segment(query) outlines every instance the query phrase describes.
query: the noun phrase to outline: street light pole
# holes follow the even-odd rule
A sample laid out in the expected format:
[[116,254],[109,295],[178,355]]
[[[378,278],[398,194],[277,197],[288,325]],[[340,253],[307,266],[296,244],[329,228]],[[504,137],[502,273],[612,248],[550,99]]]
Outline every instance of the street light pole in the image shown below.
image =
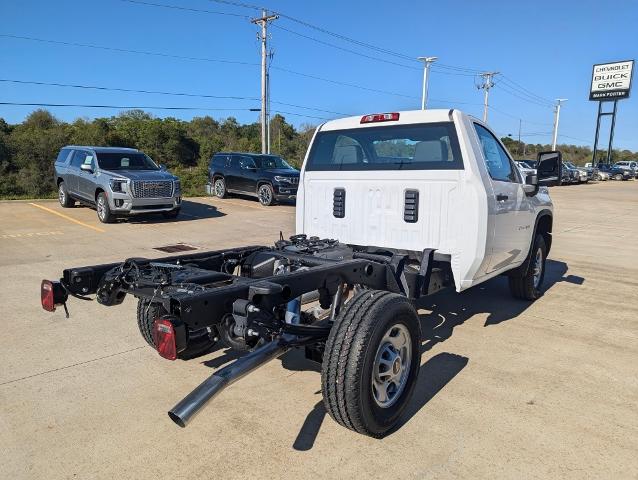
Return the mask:
[[553,135],[552,146],[552,150],[556,150],[559,123],[560,111],[561,106],[562,102],[569,100],[567,99],[556,99],[556,104],[554,110],[555,115],[554,118]]
[[433,56],[431,57],[418,57],[418,59],[424,63],[423,79],[422,90],[422,95],[421,110],[425,110],[427,105],[428,84],[429,70],[432,63],[436,61],[438,57]]

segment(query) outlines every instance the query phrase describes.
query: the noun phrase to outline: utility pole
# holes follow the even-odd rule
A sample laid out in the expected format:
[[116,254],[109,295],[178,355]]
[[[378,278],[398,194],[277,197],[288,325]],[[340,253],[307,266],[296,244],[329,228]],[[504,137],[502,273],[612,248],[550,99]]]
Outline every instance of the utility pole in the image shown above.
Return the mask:
[[519,119],[518,141],[518,152],[520,158],[521,152],[521,135],[522,123],[522,119]]
[[483,122],[487,123],[489,102],[489,90],[495,85],[493,81],[494,76],[498,75],[501,72],[485,72],[478,75],[482,78],[482,83],[476,86],[479,89],[484,89],[484,103]]
[[279,15],[268,15],[266,10],[262,10],[262,17],[253,19],[250,22],[261,26],[261,34],[257,34],[261,42],[261,126],[262,154],[268,153],[268,89],[267,46],[267,27],[268,23],[279,18]]
[[552,146],[552,150],[556,150],[558,131],[560,112],[561,104],[569,99],[556,99],[556,104],[554,110],[555,115],[554,118],[553,135]]
[[418,59],[424,63],[423,81],[422,88],[422,97],[421,110],[425,110],[427,105],[428,85],[429,70],[432,63],[436,61],[438,57],[433,56],[431,57],[418,57]]

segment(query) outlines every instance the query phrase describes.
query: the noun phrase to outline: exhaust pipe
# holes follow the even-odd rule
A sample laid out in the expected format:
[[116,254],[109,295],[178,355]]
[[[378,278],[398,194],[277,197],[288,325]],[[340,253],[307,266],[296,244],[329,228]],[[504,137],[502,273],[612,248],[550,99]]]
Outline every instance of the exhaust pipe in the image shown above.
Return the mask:
[[188,423],[206,404],[230,385],[263,365],[285,353],[292,348],[290,342],[294,337],[286,335],[279,340],[273,341],[266,344],[214,373],[191,392],[168,412],[169,418],[181,427],[185,427]]

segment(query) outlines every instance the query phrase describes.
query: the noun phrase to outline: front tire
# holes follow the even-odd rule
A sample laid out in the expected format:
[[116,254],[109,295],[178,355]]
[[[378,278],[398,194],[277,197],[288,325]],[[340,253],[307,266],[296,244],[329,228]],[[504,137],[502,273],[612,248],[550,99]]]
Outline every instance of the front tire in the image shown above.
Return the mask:
[[261,184],[258,189],[258,197],[261,204],[265,206],[270,206],[274,204],[275,200],[273,187],[269,184]]
[[621,174],[616,174],[614,177],[614,179],[618,181],[622,181],[623,179],[623,175]]
[[99,220],[103,223],[112,223],[116,217],[111,212],[107,197],[104,192],[100,192],[97,197],[96,205],[97,215]]
[[393,293],[375,290],[364,290],[345,305],[337,318],[326,343],[322,367],[322,393],[326,410],[337,423],[356,432],[380,439],[396,426],[401,414],[409,402],[417,380],[420,364],[420,323],[414,307],[406,297]]
[[512,273],[509,277],[509,286],[511,294],[516,298],[532,301],[538,299],[542,294],[541,288],[544,279],[547,250],[545,241],[542,235],[538,234],[535,238],[531,253],[531,257],[528,265],[526,271],[522,273],[518,271]]
[[69,208],[74,206],[75,202],[69,195],[64,182],[63,181],[58,184],[58,196],[60,205],[64,208]]

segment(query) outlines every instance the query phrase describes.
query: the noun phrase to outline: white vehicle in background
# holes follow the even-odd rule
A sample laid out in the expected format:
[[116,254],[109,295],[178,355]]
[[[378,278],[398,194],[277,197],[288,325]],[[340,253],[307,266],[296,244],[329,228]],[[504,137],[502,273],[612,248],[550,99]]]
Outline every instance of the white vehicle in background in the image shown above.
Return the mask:
[[357,432],[380,439],[395,428],[415,389],[421,362],[421,328],[414,301],[448,287],[462,291],[503,273],[508,276],[512,296],[531,301],[541,297],[546,258],[552,243],[553,206],[546,185],[560,184],[562,164],[560,152],[540,153],[536,174],[523,176],[502,143],[484,123],[457,110],[427,110],[364,115],[326,122],[316,130],[301,171],[296,214],[296,236],[277,239],[274,246],[252,246],[171,256],[153,260],[135,257],[119,263],[65,269],[59,282],[42,280],[41,305],[49,312],[66,303],[69,295],[85,298],[93,293],[102,305],[120,305],[128,293],[138,298],[137,322],[143,337],[166,359],[187,358],[208,351],[218,341],[247,354],[212,374],[167,413],[182,428],[213,398],[243,376],[293,348],[304,348],[307,358],[320,363],[323,403],[335,422]]
[[531,174],[534,175],[536,174],[535,162],[528,160],[516,160],[515,163],[519,169],[524,179],[526,176]]

